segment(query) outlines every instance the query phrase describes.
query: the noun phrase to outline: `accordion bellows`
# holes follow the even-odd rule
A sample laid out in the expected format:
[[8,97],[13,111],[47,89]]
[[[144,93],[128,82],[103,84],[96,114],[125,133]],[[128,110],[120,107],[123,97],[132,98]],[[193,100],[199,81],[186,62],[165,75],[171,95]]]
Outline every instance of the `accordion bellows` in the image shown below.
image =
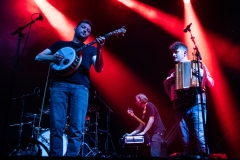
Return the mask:
[[193,61],[187,61],[185,62],[180,62],[176,64],[175,65],[176,79],[175,84],[175,88],[176,90],[189,89],[193,87],[199,87],[199,83],[198,78],[195,74],[194,76],[193,73],[194,69],[196,72],[198,69],[197,64],[198,66],[197,62]]

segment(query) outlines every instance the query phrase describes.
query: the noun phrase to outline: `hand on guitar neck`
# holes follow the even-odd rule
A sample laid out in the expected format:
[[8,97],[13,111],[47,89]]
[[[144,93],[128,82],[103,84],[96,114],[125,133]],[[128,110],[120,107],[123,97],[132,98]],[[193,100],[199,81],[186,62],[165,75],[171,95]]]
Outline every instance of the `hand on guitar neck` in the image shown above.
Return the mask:
[[139,118],[135,115],[134,114],[133,110],[132,109],[129,109],[127,110],[128,114],[129,114],[133,117],[139,122],[143,125],[145,126],[145,122],[144,122]]

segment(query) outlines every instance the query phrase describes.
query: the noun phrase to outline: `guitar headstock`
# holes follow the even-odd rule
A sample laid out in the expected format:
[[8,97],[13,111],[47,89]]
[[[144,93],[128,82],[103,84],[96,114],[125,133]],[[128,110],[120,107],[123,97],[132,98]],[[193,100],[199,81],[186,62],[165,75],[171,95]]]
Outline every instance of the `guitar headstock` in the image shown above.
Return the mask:
[[112,36],[113,35],[117,35],[117,36],[121,34],[122,34],[123,37],[126,32],[126,27],[124,26],[122,27],[121,28],[111,32],[105,35],[105,37]]
[[127,113],[131,115],[132,116],[134,116],[134,113],[132,109],[130,108],[128,108]]

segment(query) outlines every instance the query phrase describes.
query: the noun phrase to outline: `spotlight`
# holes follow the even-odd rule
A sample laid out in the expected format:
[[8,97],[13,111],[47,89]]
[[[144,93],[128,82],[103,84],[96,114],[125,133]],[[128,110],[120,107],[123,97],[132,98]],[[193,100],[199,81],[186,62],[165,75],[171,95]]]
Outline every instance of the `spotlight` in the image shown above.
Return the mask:
[[190,3],[190,0],[184,0],[182,1],[186,4]]

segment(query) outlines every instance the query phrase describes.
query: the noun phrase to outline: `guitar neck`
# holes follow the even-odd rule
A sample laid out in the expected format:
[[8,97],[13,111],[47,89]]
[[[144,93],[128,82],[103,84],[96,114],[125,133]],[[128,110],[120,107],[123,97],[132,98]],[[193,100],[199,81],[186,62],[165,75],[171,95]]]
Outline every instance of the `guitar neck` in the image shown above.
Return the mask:
[[[101,37],[105,37],[106,38],[113,35],[117,35],[121,33],[124,34],[126,32],[125,27],[122,27],[122,28],[111,32],[104,35]],[[84,49],[98,42],[97,41],[95,38],[95,40],[77,49],[76,48],[76,52],[80,52],[79,51]]]
[[[95,40],[77,49],[76,48],[76,52],[80,52],[79,51],[84,49],[98,42],[97,41],[95,38]],[[112,35],[112,33],[107,33],[109,34],[104,34],[106,35],[102,36],[106,38]]]
[[142,124],[145,125],[145,122],[144,122],[139,118],[137,116],[133,115],[134,118]]
[[77,49],[76,48],[76,53],[94,44],[97,43],[97,40],[95,40],[91,42]]

